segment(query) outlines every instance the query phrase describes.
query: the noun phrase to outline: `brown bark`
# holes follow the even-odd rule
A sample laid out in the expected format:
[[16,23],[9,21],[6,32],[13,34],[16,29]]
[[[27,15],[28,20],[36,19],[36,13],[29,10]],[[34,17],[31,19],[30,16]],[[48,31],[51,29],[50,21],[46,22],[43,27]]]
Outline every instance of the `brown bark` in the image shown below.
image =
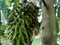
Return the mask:
[[55,13],[53,5],[54,4],[53,0],[44,0],[46,4],[46,6],[43,1],[42,10],[42,45],[56,45],[56,26]]

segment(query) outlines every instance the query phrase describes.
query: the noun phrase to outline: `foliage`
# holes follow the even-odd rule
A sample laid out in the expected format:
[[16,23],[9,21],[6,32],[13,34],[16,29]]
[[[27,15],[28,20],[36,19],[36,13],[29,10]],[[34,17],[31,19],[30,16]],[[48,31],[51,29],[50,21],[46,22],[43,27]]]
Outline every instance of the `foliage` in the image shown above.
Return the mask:
[[0,26],[0,30],[5,30],[6,26],[6,25],[1,24]]
[[19,0],[14,0],[15,5],[18,5],[19,4]]
[[60,7],[58,7],[58,16],[60,19]]
[[0,2],[0,9],[5,9],[6,8],[5,3],[3,0],[1,1]]
[[2,25],[1,23],[0,28],[0,36],[3,36],[4,34],[4,30],[5,32],[6,25]]
[[8,7],[10,7],[13,1],[15,4],[16,5],[18,5],[19,1],[20,0],[5,0],[5,5]]
[[13,0],[5,0],[5,4],[8,8],[11,4],[11,1]]
[[11,10],[7,8],[8,9],[3,10],[3,14],[5,15],[3,15],[6,20],[7,20],[8,16],[11,14]]
[[56,32],[59,33],[59,18],[57,16],[56,21]]
[[24,4],[19,3],[18,5],[14,5],[12,12],[12,14],[10,14],[7,21],[8,21],[8,23],[7,28],[8,26],[7,30],[8,38],[14,43],[11,45],[30,45],[31,41],[30,43],[31,36],[32,38],[33,31],[35,27],[38,28],[39,28],[39,23],[37,18],[38,16],[38,10],[39,8],[35,6],[31,1],[30,3]]

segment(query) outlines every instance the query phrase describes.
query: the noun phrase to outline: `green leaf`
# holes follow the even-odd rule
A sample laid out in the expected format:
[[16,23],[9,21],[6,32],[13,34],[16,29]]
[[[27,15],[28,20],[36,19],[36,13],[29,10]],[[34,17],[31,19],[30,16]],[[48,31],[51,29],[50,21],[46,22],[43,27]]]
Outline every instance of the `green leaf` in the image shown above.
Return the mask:
[[8,7],[10,7],[11,3],[12,0],[5,0],[5,5]]

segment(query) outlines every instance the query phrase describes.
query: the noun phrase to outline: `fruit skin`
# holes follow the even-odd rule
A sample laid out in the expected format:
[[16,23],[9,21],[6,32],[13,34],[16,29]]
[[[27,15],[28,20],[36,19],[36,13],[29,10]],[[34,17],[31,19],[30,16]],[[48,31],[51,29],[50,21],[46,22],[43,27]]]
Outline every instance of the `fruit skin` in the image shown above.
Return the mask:
[[8,34],[8,38],[12,41],[12,45],[28,45],[26,44],[30,45],[31,44],[31,40],[33,33],[34,28],[37,27],[38,30],[39,28],[39,24],[37,16],[38,18],[38,12],[39,8],[35,6],[32,2],[25,4],[19,3],[18,5],[14,5],[12,12],[9,16],[7,21],[8,21],[7,27],[9,28],[7,28]]

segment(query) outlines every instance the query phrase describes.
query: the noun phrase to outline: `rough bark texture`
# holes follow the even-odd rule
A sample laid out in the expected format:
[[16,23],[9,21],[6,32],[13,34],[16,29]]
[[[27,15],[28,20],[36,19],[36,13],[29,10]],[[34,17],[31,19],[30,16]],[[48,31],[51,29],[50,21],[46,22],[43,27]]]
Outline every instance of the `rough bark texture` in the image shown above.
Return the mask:
[[[42,45],[56,45],[56,26],[55,15],[54,6],[53,8],[54,1],[52,0],[44,0],[43,4],[42,7]],[[46,5],[44,3],[45,1]],[[42,0],[42,1],[43,1],[43,0]]]

